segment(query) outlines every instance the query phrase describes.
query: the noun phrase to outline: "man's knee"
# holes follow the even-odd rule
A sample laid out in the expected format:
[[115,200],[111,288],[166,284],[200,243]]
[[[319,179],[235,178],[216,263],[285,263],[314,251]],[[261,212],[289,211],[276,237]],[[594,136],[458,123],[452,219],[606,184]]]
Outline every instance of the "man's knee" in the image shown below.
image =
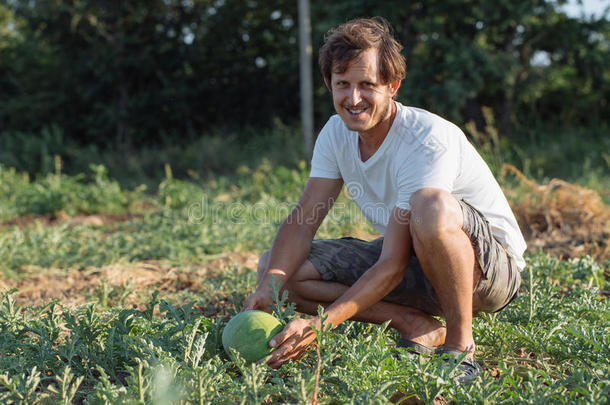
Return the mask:
[[318,280],[322,278],[319,273],[310,260],[305,260],[303,264],[299,268],[295,274],[290,281],[296,283],[300,282],[314,280]]
[[257,273],[257,284],[263,278],[266,271],[267,270],[270,258],[270,250],[266,250],[260,257],[258,262]]
[[302,287],[302,284],[312,280],[320,280],[321,278],[320,274],[309,260],[305,260],[305,261],[299,268],[295,274],[287,281],[283,287],[291,294],[294,296],[294,294],[299,295]]
[[443,190],[430,188],[425,188],[414,193],[411,199],[411,213],[410,228],[412,236],[419,240],[428,240],[431,238],[437,238],[447,232],[453,232],[461,229],[463,222],[463,215],[458,201],[449,193]]
[[[316,280],[321,278],[320,274],[314,266],[309,260],[305,260],[304,262],[290,279],[286,282],[284,287],[289,290],[294,286],[294,283],[310,280]],[[267,250],[260,256],[257,271],[257,283],[262,280],[268,268],[270,259],[270,250]]]

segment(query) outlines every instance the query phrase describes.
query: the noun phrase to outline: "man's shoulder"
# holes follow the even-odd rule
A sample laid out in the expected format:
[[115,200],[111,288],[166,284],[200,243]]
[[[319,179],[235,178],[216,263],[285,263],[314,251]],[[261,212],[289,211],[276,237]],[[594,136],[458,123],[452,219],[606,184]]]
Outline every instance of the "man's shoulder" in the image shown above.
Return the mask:
[[341,118],[338,114],[333,114],[328,120],[320,132],[319,136],[325,138],[333,144],[337,145],[341,145],[347,142],[349,135],[349,131]]
[[443,144],[447,146],[458,138],[463,136],[463,132],[454,124],[450,121],[436,114],[422,108],[407,106],[398,103],[400,118],[398,130],[402,138],[408,138],[410,142],[415,142],[421,144]]
[[414,131],[431,132],[432,130],[443,129],[448,129],[460,131],[458,127],[450,121],[434,113],[419,107],[407,106],[397,103],[401,120],[401,124],[404,128],[408,128]]
[[324,127],[325,130],[327,130],[332,133],[341,133],[346,132],[347,128],[344,123],[339,114],[333,114],[328,120]]

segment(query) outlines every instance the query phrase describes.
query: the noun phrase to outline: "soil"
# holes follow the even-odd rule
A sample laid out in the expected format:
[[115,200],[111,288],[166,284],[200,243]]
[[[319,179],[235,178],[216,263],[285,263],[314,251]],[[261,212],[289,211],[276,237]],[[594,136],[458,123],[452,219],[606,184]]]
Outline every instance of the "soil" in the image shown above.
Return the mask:
[[[0,280],[0,293],[14,287],[19,290],[14,297],[22,305],[41,305],[57,299],[62,305],[76,306],[91,302],[99,302],[101,298],[126,306],[139,306],[150,299],[150,292],[156,289],[165,296],[174,293],[212,294],[215,298],[215,304],[203,311],[209,314],[220,313],[230,297],[219,297],[217,291],[204,291],[211,288],[206,279],[235,265],[252,272],[257,268],[258,253],[231,253],[223,256],[208,259],[204,262],[177,266],[161,261],[148,261],[137,263],[118,263],[98,268],[46,271],[42,274],[38,271],[33,271],[20,280]],[[504,176],[511,175],[519,181],[519,187],[507,190],[507,195],[528,244],[527,253],[543,252],[563,258],[573,258],[588,254],[603,264],[610,259],[610,206],[604,204],[600,196],[591,190],[555,179],[544,185],[539,185],[526,177],[514,167],[506,165],[504,169]],[[144,214],[107,214],[70,216],[60,213],[56,215],[35,216],[30,215],[13,219],[0,224],[0,228],[14,226],[24,228],[38,222],[50,226],[66,223],[77,225],[104,226],[119,222],[141,218]],[[376,236],[365,234],[355,236],[370,239]],[[610,279],[610,269],[606,269],[605,277]]]
[[18,290],[13,297],[19,305],[40,306],[57,299],[63,306],[74,307],[93,302],[100,303],[105,299],[111,304],[119,303],[122,307],[141,307],[150,300],[151,291],[157,290],[164,299],[175,293],[187,293],[211,295],[215,297],[215,304],[202,309],[208,316],[221,312],[227,297],[219,296],[217,291],[207,291],[210,287],[205,280],[237,266],[248,271],[256,271],[259,255],[252,253],[231,253],[203,263],[174,266],[164,261],[148,261],[136,263],[118,263],[98,268],[89,268],[82,270],[75,269],[67,271],[33,272],[18,280],[0,280],[0,293],[16,287]]
[[17,217],[7,221],[0,222],[0,228],[4,228],[16,226],[23,229],[38,222],[45,226],[53,226],[65,223],[72,225],[81,225],[104,226],[119,222],[123,222],[135,219],[142,218],[143,214],[126,213],[116,214],[105,213],[93,215],[84,215],[70,216],[63,212],[54,214],[36,215],[28,215]]

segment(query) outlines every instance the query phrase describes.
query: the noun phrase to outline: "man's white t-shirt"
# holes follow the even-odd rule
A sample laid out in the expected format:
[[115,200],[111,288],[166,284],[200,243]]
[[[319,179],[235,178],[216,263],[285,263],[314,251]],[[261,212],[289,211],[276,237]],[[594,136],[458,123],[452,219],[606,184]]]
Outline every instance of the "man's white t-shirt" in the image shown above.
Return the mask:
[[521,270],[526,266],[523,257],[526,245],[513,213],[500,187],[487,165],[459,128],[447,120],[422,109],[404,106],[396,101],[397,110],[396,117],[385,139],[377,151],[363,163],[361,159],[358,144],[358,133],[350,130],[346,127],[339,115],[332,116],[319,134],[315,144],[310,177],[343,179],[349,193],[370,223],[381,235],[385,233],[391,211],[396,206],[410,211],[410,199],[413,193],[422,188],[436,188],[448,191],[458,200],[463,199],[481,212],[489,222],[494,236],[516,260]]

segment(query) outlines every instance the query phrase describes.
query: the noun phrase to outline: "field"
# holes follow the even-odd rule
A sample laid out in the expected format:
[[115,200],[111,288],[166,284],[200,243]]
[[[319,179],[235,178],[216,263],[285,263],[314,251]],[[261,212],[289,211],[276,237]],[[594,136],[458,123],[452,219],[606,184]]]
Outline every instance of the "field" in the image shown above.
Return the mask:
[[[209,179],[175,179],[168,164],[162,181],[147,187],[125,187],[109,176],[105,166],[93,166],[83,175],[65,175],[57,157],[54,171],[34,179],[19,171],[0,166],[0,392],[1,403],[179,404],[286,403],[439,403],[608,403],[610,392],[610,337],[608,207],[596,192],[563,182],[538,184],[506,165],[502,182],[531,244],[520,296],[502,313],[481,315],[473,324],[479,359],[486,373],[467,387],[454,387],[450,373],[436,362],[413,358],[394,347],[398,334],[385,326],[347,322],[335,330],[318,333],[318,345],[297,362],[286,365],[281,370],[229,360],[220,343],[222,328],[253,289],[258,255],[269,247],[277,227],[296,202],[309,172],[304,161],[288,168],[263,160],[261,164],[237,167],[233,174]],[[348,235],[369,239],[375,235],[346,195],[342,196],[316,236],[320,238]]]

